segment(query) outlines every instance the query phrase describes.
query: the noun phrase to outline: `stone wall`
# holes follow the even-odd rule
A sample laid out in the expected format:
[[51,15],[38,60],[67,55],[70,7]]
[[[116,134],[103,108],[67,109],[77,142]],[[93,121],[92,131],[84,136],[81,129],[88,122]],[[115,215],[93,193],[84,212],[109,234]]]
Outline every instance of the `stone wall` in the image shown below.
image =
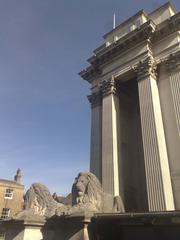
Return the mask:
[[[0,216],[1,218],[2,209],[5,208],[10,208],[10,217],[14,215],[20,211],[21,211],[23,206],[23,202],[24,186],[20,184],[13,183],[13,181],[5,182],[1,182],[0,180]],[[6,189],[13,189],[13,198],[11,199],[6,199],[4,198],[6,191]]]

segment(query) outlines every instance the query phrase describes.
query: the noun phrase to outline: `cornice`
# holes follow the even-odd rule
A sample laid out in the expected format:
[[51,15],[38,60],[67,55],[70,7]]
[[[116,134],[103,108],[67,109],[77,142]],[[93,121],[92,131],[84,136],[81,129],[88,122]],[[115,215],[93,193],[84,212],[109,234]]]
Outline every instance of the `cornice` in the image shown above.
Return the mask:
[[132,68],[135,72],[137,75],[137,80],[139,81],[144,79],[150,76],[151,76],[156,79],[157,73],[157,64],[152,56],[148,56],[145,60],[139,62],[136,66],[132,67]]
[[90,58],[88,60],[91,65],[86,69],[80,72],[79,75],[90,83],[92,82],[94,78],[96,78],[101,75],[102,71],[103,64],[107,64],[113,60],[114,58],[123,54],[128,50],[135,46],[139,43],[145,40],[149,40],[152,44],[155,42],[159,41],[169,35],[175,32],[180,30],[180,13],[177,13],[169,19],[156,26],[155,25],[151,20],[148,21],[142,25],[137,29],[129,33],[117,41],[113,43],[109,46],[104,48],[99,52]]
[[126,50],[133,46],[140,41],[142,41],[151,37],[151,36],[155,30],[156,27],[154,23],[150,20],[148,21],[135,30],[130,32],[123,37],[113,43],[107,47],[102,50],[100,50],[102,51],[91,58],[87,60],[94,66],[100,65],[106,62],[110,58],[108,57],[113,57],[119,55],[121,52]]
[[132,47],[136,44],[150,38],[155,30],[155,26],[153,22],[150,19],[149,21],[145,23],[139,28],[129,33],[117,41],[113,43],[109,46],[104,48],[100,53],[94,56],[87,60],[90,62],[91,66],[86,69],[81,71],[79,74],[81,77],[89,82],[91,82],[93,78],[98,76],[101,72],[101,66],[106,63],[110,62],[115,57],[123,53]]
[[89,67],[85,69],[80,72],[79,73],[79,74],[83,79],[89,81],[87,82],[91,83],[92,79],[101,75],[102,71],[102,70],[97,67],[89,66]]
[[151,42],[156,42],[173,33],[180,30],[180,13],[178,13],[176,14],[170,18],[158,25],[157,26],[156,31],[155,31],[151,40],[153,41]]

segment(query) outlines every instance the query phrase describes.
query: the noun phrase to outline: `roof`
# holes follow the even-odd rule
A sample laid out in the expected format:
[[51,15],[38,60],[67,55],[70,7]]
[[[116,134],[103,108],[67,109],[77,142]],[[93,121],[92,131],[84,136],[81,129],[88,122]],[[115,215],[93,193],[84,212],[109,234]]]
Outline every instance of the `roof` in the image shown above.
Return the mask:
[[141,10],[139,11],[135,14],[123,22],[117,26],[115,27],[117,28],[113,29],[104,35],[103,38],[105,38],[110,34],[114,32],[116,32],[117,29],[119,29],[128,23],[132,21],[138,17],[139,16],[143,15],[147,17],[148,19],[148,16],[144,10]]
[[11,184],[20,186],[24,186],[23,185],[17,182],[12,180],[0,179],[0,183]]
[[163,5],[162,5],[158,8],[149,13],[148,15],[151,15],[156,12],[164,8],[171,7],[175,14],[176,12],[177,14],[177,11],[175,7],[172,3],[168,1],[168,2]]
[[168,1],[168,2],[158,8],[147,14],[144,10],[141,10],[139,11],[135,14],[123,22],[121,23],[117,26],[115,27],[117,28],[113,29],[104,35],[103,38],[105,38],[109,35],[122,27],[128,23],[132,21],[136,18],[141,15],[143,15],[148,19],[150,15],[154,14],[156,12],[160,11],[162,9],[169,7],[171,7],[175,14],[176,12],[177,14],[177,11],[173,4],[172,3]]

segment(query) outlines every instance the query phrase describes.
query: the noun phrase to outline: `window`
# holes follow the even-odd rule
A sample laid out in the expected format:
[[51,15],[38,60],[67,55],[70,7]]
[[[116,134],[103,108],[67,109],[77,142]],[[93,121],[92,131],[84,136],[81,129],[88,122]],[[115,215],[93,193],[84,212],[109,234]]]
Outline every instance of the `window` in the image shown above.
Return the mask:
[[0,232],[0,240],[5,240],[5,232]]
[[12,199],[13,197],[13,189],[6,189],[5,196],[4,198],[7,199]]
[[3,208],[2,210],[1,219],[5,219],[9,217],[10,213],[10,209],[8,208]]

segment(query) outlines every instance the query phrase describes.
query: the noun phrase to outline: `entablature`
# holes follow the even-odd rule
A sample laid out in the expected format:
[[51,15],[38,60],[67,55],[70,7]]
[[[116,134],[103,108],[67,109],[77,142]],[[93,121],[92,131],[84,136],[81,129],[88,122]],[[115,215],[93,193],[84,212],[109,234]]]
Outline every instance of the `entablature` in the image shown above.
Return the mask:
[[170,18],[166,20],[158,25],[157,24],[156,30],[153,35],[151,40],[152,42],[156,42],[173,33],[180,30],[180,12]]
[[[148,45],[153,45],[165,38],[173,33],[180,31],[180,13],[177,13],[169,19],[156,26],[151,20],[146,22],[137,29],[136,29],[120,39],[109,46],[101,49],[96,55],[87,60],[92,64],[88,68],[80,72],[79,75],[84,79],[91,83],[92,83],[94,79],[104,74],[104,68],[105,64],[107,66],[111,64],[113,60],[120,59],[122,55],[136,47],[140,44],[146,41],[149,41]],[[151,47],[149,47],[149,51],[150,55],[154,54]],[[132,52],[133,59],[135,57]],[[138,54],[136,57],[138,58]]]
[[91,104],[92,108],[93,108],[102,104],[102,99],[107,96],[111,94],[118,94],[118,87],[120,82],[125,82],[132,79],[139,81],[144,80],[151,76],[155,79],[158,80],[158,76],[160,67],[164,66],[167,71],[169,72],[176,71],[180,69],[180,51],[177,52],[173,54],[172,54],[158,62],[156,62],[155,57],[154,59],[152,55],[148,55],[140,61],[135,64],[123,69],[119,72],[107,75],[99,79],[96,83],[91,89],[92,94],[88,96],[88,98]]
[[139,28],[141,29],[137,29],[132,32],[131,32],[116,42],[105,48],[105,50],[95,56],[93,56],[91,60],[89,60],[91,64],[91,66],[90,66],[84,70],[82,70],[79,74],[81,77],[89,82],[92,82],[92,80],[95,74],[100,73],[101,73],[101,67],[103,64],[107,64],[109,62],[114,58],[133,47],[141,42],[150,38],[155,29],[155,26],[152,21],[148,21]]
[[109,46],[105,48],[99,53],[92,57],[88,59],[88,62],[94,66],[100,65],[107,61],[111,55],[111,57],[113,57],[119,54],[119,53],[128,49],[141,41],[143,41],[150,38],[155,30],[156,27],[154,23],[150,20],[139,27],[138,29],[137,29],[128,33],[128,34],[120,39]]

